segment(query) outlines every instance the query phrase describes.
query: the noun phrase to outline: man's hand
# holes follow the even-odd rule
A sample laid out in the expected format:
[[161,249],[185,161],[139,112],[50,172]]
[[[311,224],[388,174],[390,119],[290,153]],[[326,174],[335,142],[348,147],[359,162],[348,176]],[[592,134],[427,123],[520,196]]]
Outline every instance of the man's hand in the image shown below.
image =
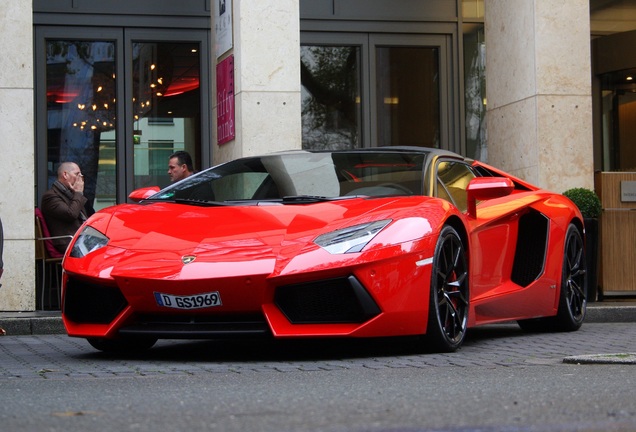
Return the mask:
[[71,186],[72,189],[76,192],[78,192],[83,193],[84,187],[84,178],[82,174],[78,175],[75,182]]

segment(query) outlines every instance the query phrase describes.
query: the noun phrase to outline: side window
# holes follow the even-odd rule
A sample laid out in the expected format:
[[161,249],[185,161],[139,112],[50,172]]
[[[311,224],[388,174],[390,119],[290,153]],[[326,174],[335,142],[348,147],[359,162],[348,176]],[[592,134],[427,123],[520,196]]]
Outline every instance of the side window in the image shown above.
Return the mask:
[[[268,189],[266,184],[271,183],[271,178],[267,172],[244,172],[225,176],[212,182],[212,188],[217,201],[234,200],[244,200],[256,198],[268,198],[265,189]],[[266,194],[260,197],[254,195],[261,194]]]
[[437,186],[435,195],[440,198],[448,200],[452,203],[462,212],[467,211],[467,196],[466,189],[470,181],[475,178],[475,174],[469,166],[461,162],[453,161],[440,161],[437,166]]

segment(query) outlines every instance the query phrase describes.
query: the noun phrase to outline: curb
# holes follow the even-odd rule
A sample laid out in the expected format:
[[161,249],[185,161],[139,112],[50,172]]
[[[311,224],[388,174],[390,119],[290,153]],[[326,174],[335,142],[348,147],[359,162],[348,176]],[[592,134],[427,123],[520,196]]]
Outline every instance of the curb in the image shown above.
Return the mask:
[[588,303],[585,320],[588,323],[606,323],[619,322],[623,323],[628,322],[636,322],[636,304],[629,303],[625,305],[596,303]]
[[563,362],[567,364],[614,364],[625,365],[627,364],[632,365],[636,364],[636,353],[614,353],[612,354],[597,354],[574,356],[567,357],[563,359]]
[[66,333],[61,317],[45,316],[40,317],[18,317],[6,318],[0,317],[0,328],[4,329],[4,330],[8,336],[20,335],[39,335],[62,334]]

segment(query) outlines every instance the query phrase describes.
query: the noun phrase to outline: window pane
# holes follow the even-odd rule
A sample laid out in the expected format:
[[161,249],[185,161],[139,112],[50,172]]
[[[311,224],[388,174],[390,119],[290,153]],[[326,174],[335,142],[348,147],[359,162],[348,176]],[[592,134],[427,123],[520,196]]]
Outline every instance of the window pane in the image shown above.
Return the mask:
[[463,212],[467,211],[467,194],[466,190],[469,183],[475,176],[469,167],[463,163],[451,162],[441,162],[438,166],[437,176],[438,178],[438,188],[436,196],[446,199],[449,195],[456,207]]
[[484,18],[484,0],[462,0],[462,13],[464,19],[469,18]]
[[198,162],[201,136],[200,95],[200,60],[198,43],[183,43],[161,42],[156,43],[136,42],[132,44],[133,60],[133,90],[132,101],[133,105],[134,179],[133,188],[156,185],[163,187],[169,183],[167,172],[168,158],[174,151],[185,150],[190,153],[196,166]]
[[114,172],[116,161],[113,143],[116,138],[115,122],[116,106],[115,46],[114,42],[96,41],[82,41],[48,40],[46,44],[47,130],[47,152],[48,188],[56,179],[56,171],[60,162],[71,161],[78,163],[85,178],[84,195],[89,199],[88,204],[98,209],[109,204],[102,204],[102,199],[107,203],[114,202],[115,179]]
[[464,29],[464,67],[466,136],[466,155],[477,160],[487,161],[486,128],[486,99],[485,58],[486,54],[484,28],[484,24],[465,24]]
[[440,116],[438,48],[380,47],[376,49],[377,71],[376,85],[377,91],[377,130],[379,146],[422,146],[440,148]]
[[302,108],[302,144],[304,149],[347,149],[360,147],[361,138],[360,72],[360,47],[302,46],[301,52]]
[[603,171],[636,171],[636,86],[634,82],[636,78],[636,69],[627,69],[620,71],[612,72],[601,75],[602,119]]

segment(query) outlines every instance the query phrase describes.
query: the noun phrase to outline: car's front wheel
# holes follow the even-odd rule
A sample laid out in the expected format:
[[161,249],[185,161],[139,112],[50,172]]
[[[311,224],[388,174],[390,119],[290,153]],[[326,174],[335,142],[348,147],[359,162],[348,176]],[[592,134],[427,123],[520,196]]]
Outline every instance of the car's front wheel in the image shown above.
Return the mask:
[[115,353],[138,353],[146,351],[151,348],[158,341],[154,338],[147,338],[120,338],[116,339],[98,338],[87,338],[88,343],[96,349],[101,351]]
[[426,339],[430,347],[440,352],[453,352],[460,347],[465,337],[468,319],[469,301],[469,284],[468,263],[465,248],[456,230],[450,226],[445,226],[441,232],[436,245],[432,266],[428,323]]

